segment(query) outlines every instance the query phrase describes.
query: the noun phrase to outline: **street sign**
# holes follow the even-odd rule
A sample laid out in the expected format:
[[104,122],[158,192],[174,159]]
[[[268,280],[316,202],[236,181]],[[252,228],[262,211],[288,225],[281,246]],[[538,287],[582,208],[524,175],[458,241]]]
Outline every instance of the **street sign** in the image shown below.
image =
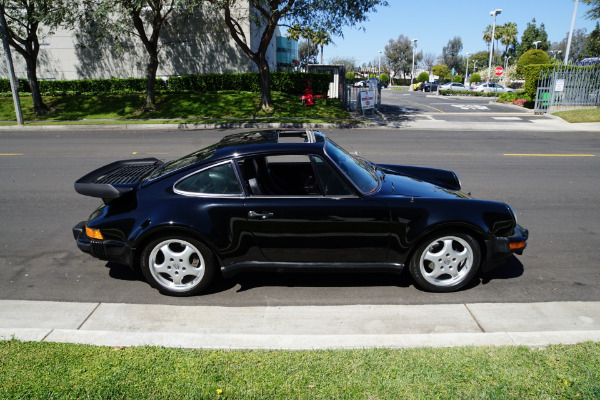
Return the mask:
[[495,70],[495,74],[498,76],[502,75],[504,71],[505,70],[501,67],[496,67]]

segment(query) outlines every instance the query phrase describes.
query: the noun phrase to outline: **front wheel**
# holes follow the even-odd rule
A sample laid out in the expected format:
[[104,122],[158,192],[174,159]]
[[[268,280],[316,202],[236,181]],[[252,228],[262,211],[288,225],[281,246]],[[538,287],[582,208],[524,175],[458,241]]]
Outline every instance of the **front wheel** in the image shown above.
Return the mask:
[[198,294],[207,287],[213,277],[215,263],[212,251],[195,239],[184,237],[172,236],[154,240],[145,247],[141,255],[141,269],[143,274],[152,287],[158,289],[161,293],[174,296],[188,296]]
[[481,260],[481,251],[478,242],[470,235],[459,233],[435,235],[424,242],[417,250],[410,261],[409,268],[410,272],[419,287],[434,292],[450,292],[458,290],[468,283],[477,273]]

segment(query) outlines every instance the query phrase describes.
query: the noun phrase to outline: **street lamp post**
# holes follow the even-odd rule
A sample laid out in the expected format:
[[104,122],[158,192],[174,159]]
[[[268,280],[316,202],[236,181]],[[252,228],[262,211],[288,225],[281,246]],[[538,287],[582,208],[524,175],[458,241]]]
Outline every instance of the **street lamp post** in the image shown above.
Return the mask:
[[565,54],[564,60],[564,64],[567,64],[569,56],[573,33],[574,25],[576,17],[577,10],[578,4],[578,0],[576,0],[575,3],[574,10],[572,18],[571,26],[568,38]]
[[534,41],[533,44],[534,44],[536,49],[538,48],[538,45],[542,42],[540,41]]
[[492,58],[494,50],[494,44],[495,28],[496,16],[500,14],[503,11],[500,9],[496,9],[492,11],[491,10],[490,14],[493,18],[493,26],[491,39],[490,54],[489,58],[488,75],[487,82],[489,83],[490,82]]
[[468,70],[469,56],[472,54],[468,52],[466,53],[467,57],[466,68],[465,82],[465,86],[469,85],[468,84]]
[[414,64],[415,48],[417,47],[417,43],[418,39],[412,39],[413,45],[412,64],[411,78],[411,82],[410,86],[409,91],[413,91],[414,90],[413,88],[414,70]]
[[378,78],[381,83],[381,56],[382,50],[378,51],[379,55],[378,68]]
[[508,67],[508,60],[512,57],[510,56],[505,56],[505,64],[504,69],[507,69]]

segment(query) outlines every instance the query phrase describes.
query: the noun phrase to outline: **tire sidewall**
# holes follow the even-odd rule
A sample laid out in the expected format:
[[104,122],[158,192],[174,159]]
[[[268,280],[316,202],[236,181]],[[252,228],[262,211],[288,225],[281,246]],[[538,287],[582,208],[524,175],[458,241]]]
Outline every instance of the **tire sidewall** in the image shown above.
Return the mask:
[[[441,293],[451,292],[459,290],[472,281],[477,274],[480,268],[482,258],[481,247],[477,240],[467,233],[446,231],[428,236],[419,246],[413,254],[409,263],[409,271],[417,286],[427,291]],[[420,267],[420,261],[423,254],[429,247],[432,243],[438,239],[451,236],[459,238],[465,241],[471,248],[473,261],[472,266],[464,279],[452,285],[444,286],[432,284],[424,277]]]
[[[165,235],[152,240],[146,245],[141,253],[139,261],[142,273],[147,282],[161,293],[167,295],[178,297],[182,297],[196,295],[205,290],[214,278],[215,260],[213,253],[207,246],[195,239],[184,235]],[[199,251],[204,262],[204,274],[198,283],[187,290],[180,291],[173,290],[168,287],[163,286],[153,275],[150,269],[150,256],[156,246],[163,242],[169,240],[179,240],[187,242],[195,247]]]

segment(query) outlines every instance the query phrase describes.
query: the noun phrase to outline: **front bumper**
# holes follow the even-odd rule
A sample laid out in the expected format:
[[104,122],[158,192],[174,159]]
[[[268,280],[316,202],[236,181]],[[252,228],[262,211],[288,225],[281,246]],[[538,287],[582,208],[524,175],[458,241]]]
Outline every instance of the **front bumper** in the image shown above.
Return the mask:
[[127,244],[119,241],[109,240],[98,240],[89,238],[85,233],[85,226],[86,222],[82,221],[72,228],[74,238],[75,238],[77,246],[81,251],[101,260],[133,266],[132,248]]
[[487,260],[483,267],[483,271],[485,272],[490,270],[502,263],[506,258],[513,254],[522,255],[524,250],[527,246],[527,242],[529,235],[528,230],[517,224],[512,235],[508,237],[497,237],[487,241]]

